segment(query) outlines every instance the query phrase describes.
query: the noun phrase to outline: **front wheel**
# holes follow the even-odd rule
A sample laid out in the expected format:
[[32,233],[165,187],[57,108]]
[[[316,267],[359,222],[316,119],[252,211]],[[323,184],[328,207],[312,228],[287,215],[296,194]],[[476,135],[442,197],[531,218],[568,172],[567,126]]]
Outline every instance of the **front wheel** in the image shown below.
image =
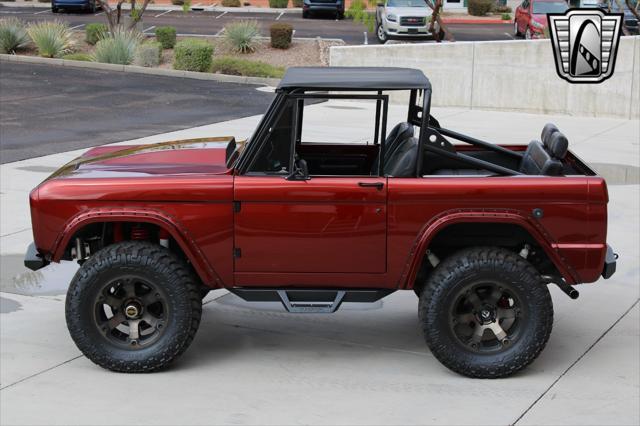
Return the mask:
[[66,320],[71,337],[85,356],[102,367],[113,371],[138,373],[155,371],[164,368],[181,355],[191,343],[199,326],[202,308],[198,284],[196,279],[186,264],[165,248],[145,242],[123,242],[106,247],[92,256],[80,269],[71,282],[66,299]]
[[553,306],[547,287],[534,267],[517,254],[505,249],[489,247],[463,249],[441,262],[428,279],[420,296],[419,315],[426,342],[435,357],[449,369],[466,376],[478,378],[496,378],[509,376],[523,369],[537,357],[546,345],[551,332],[553,321]]
[[388,40],[386,33],[382,25],[381,23],[377,24],[376,33],[377,38],[380,44],[385,44]]

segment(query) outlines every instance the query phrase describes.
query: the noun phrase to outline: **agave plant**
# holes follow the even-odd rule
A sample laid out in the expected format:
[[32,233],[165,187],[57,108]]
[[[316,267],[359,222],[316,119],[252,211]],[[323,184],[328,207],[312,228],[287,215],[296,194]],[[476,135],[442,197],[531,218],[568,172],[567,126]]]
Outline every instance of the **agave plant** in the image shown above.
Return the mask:
[[13,17],[5,19],[0,19],[0,53],[6,54],[7,53],[15,53],[16,50],[26,47],[30,40],[25,28],[24,23],[16,18]]
[[71,52],[74,46],[74,42],[72,38],[72,32],[67,24],[56,20],[54,21],[45,21],[32,24],[26,29],[30,37],[35,44],[39,55],[45,57],[53,58],[54,57],[59,57]]
[[131,30],[117,29],[113,33],[97,42],[94,54],[94,60],[97,62],[126,65],[131,64],[134,60],[137,50],[143,39],[143,35],[139,31]]
[[241,53],[247,53],[255,51],[256,45],[256,38],[260,35],[258,22],[254,20],[241,20],[227,25],[224,32],[227,42],[234,51]]

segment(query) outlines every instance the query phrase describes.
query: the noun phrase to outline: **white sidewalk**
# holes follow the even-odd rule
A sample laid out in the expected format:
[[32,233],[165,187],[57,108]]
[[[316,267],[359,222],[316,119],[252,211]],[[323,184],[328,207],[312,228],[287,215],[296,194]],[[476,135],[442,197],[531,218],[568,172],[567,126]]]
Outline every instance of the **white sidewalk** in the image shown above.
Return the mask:
[[[34,274],[21,267],[23,252],[31,238],[27,193],[52,171],[83,151],[77,151],[0,165],[0,255],[2,262],[0,285],[0,424],[295,424],[513,424],[638,424],[640,420],[640,334],[638,300],[640,295],[639,198],[640,123],[636,121],[551,116],[438,108],[433,113],[447,127],[498,143],[525,143],[538,136],[545,122],[555,122],[570,139],[570,148],[609,177],[609,241],[621,256],[613,279],[579,287],[581,298],[574,302],[552,287],[556,315],[551,341],[538,360],[523,373],[505,380],[472,380],[453,374],[440,365],[429,352],[418,329],[416,297],[412,292],[398,292],[371,306],[348,305],[332,316],[284,314],[280,305],[250,306],[223,291],[212,292],[204,309],[203,322],[192,346],[173,368],[165,372],[146,375],[123,375],[104,371],[80,355],[68,335],[64,319],[64,291],[76,265],[69,263]],[[333,102],[313,106],[312,124],[328,133],[335,132],[326,123],[342,123],[346,115],[363,114],[345,126],[336,124],[342,134],[357,136],[360,129],[368,127],[371,110],[358,104]],[[131,141],[141,143],[214,135],[234,135],[240,139],[249,136],[260,117],[252,117]],[[406,110],[392,107],[389,126],[403,119]]]

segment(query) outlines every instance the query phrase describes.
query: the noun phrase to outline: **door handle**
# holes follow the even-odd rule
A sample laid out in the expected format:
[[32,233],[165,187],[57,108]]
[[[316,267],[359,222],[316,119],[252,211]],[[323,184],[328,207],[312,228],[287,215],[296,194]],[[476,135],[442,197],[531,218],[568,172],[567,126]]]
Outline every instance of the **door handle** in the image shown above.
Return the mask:
[[361,187],[374,187],[378,190],[382,190],[384,186],[384,183],[380,182],[360,182],[357,184]]

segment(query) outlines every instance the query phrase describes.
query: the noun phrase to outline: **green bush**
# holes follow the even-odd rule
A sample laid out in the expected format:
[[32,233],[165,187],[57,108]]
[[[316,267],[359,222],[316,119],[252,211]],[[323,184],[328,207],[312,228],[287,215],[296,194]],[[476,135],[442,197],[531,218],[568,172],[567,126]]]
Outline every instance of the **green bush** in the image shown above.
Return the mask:
[[468,0],[468,14],[475,16],[484,16],[491,11],[494,6],[494,0]]
[[174,47],[176,43],[176,31],[175,27],[169,26],[165,26],[156,28],[155,33],[157,41],[161,43],[162,47],[165,49],[169,49]]
[[38,54],[43,57],[59,57],[71,52],[74,45],[72,37],[72,32],[66,23],[55,20],[53,21],[44,21],[31,24],[27,29],[28,34],[36,46]]
[[224,29],[225,38],[230,47],[236,52],[241,53],[246,53],[255,51],[256,45],[256,39],[259,35],[259,26],[256,20],[241,20],[228,24]]
[[302,8],[303,6],[304,1],[302,0],[292,0],[292,6],[296,8]]
[[269,0],[269,7],[272,8],[287,8],[289,0]]
[[191,11],[191,0],[184,0],[184,2],[182,6],[182,10],[185,14]]
[[106,25],[101,23],[90,23],[86,25],[85,32],[85,40],[89,45],[94,45],[102,38],[108,33],[108,29]]
[[6,54],[8,53],[12,53],[27,46],[30,40],[23,22],[16,18],[12,17],[10,18],[0,19],[0,53]]
[[214,49],[212,45],[205,40],[195,39],[186,39],[178,42],[174,49],[174,61],[173,68],[179,70],[206,72],[211,69],[212,57]]
[[253,61],[245,59],[232,57],[219,57],[214,60],[212,66],[212,71],[224,74],[245,76],[279,78],[283,76],[285,71],[284,67],[278,67],[259,61]]
[[275,48],[282,49],[288,49],[291,44],[293,31],[293,27],[289,24],[281,23],[277,23],[270,26],[270,34],[271,46]]
[[171,2],[173,5],[177,5],[180,6],[184,4],[184,0],[171,0]]
[[240,1],[241,0],[222,0],[222,6],[225,7],[239,7],[241,6]]
[[142,43],[143,36],[137,31],[130,31],[120,30],[98,41],[95,47],[94,58],[96,62],[126,65],[133,63],[138,46]]
[[510,21],[511,19],[511,15],[508,13],[504,13],[501,15],[501,19],[505,21]]
[[162,54],[162,47],[161,43],[151,41],[139,45],[135,55],[134,64],[145,67],[157,67],[160,62]]
[[85,61],[89,61],[87,62],[93,61],[93,59],[91,55],[84,53],[71,53],[73,54],[68,54],[63,56],[62,59],[66,60]]
[[371,33],[375,31],[375,12],[367,11],[367,5],[364,0],[353,0],[348,8],[345,12],[345,17],[351,19],[357,23],[362,23],[367,29]]

